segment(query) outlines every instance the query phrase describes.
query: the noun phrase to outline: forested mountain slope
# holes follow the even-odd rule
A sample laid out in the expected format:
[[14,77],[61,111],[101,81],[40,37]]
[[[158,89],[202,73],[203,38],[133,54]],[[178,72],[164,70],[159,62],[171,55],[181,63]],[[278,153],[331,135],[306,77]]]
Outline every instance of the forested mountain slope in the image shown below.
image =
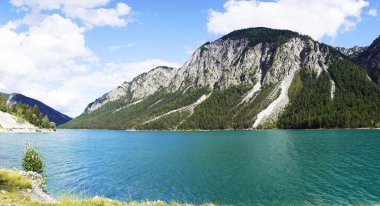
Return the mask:
[[72,118],[54,109],[40,101],[26,96],[21,94],[13,93],[15,94],[10,94],[8,98],[7,99],[9,105],[15,105],[21,103],[25,104],[31,107],[34,107],[34,105],[37,105],[41,112],[48,117],[50,121],[54,122],[56,125],[60,125],[65,123],[71,120]]

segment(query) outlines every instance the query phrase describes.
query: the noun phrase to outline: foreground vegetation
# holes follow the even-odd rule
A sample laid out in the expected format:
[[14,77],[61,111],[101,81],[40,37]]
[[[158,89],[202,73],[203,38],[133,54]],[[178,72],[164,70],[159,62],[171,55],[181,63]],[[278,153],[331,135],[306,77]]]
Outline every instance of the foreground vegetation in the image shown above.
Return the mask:
[[54,122],[50,122],[49,118],[45,115],[43,115],[38,106],[34,104],[34,107],[31,107],[25,104],[20,103],[12,106],[8,105],[7,104],[6,100],[4,99],[2,95],[0,95],[0,111],[4,112],[9,113],[17,117],[17,121],[21,123],[24,121],[26,121],[42,129],[55,129],[56,127],[55,123]]
[[38,150],[34,148],[27,145],[23,153],[24,153],[24,155],[21,163],[24,171],[31,171],[36,172],[42,175],[44,174],[44,161],[42,156],[38,151]]
[[[191,206],[191,204],[169,203],[165,203],[161,201],[146,201],[138,202],[134,201],[128,202],[121,202],[99,197],[88,199],[82,200],[78,200],[74,198],[65,198],[62,200],[54,203],[34,202],[31,199],[29,191],[32,187],[29,179],[15,171],[0,169],[0,205],[25,206]],[[214,204],[203,204],[206,206],[211,206]]]
[[21,175],[16,171],[12,171],[8,170],[0,169],[0,205],[12,205],[17,206],[22,205],[26,205],[31,202],[31,200],[29,196],[24,195],[22,191],[26,191],[27,189],[31,189],[31,184],[27,178]]

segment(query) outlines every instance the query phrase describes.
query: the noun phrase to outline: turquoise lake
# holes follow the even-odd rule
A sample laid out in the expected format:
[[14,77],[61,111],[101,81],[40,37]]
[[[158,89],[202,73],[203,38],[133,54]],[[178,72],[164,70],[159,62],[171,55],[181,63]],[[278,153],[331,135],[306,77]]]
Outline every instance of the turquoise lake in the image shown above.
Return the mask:
[[367,205],[380,202],[380,130],[281,130],[247,131],[187,132],[144,132],[88,130],[59,130],[55,133],[15,134],[0,133],[0,168],[20,168],[23,146],[28,142],[39,149],[46,161],[47,189],[53,196],[74,195],[81,197],[91,197],[98,195],[120,200],[156,200],[184,202],[197,204],[210,202],[219,204],[236,205],[281,205],[313,203],[319,203],[344,205],[361,203]]

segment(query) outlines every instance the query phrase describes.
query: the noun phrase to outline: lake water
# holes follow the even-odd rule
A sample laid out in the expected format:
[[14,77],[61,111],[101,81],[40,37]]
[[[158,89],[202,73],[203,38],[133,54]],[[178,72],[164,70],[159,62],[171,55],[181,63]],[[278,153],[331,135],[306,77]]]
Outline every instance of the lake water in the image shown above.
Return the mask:
[[187,132],[142,132],[79,130],[60,130],[55,133],[25,134],[0,134],[0,167],[10,168],[15,167],[19,168],[24,144],[29,142],[40,150],[46,160],[47,190],[54,196],[58,197],[69,194],[84,197],[100,195],[119,200],[156,200],[185,202],[198,204],[209,202],[232,205],[275,205],[303,204],[307,202],[345,205],[361,203],[365,204],[380,203],[380,130],[283,130],[247,131]]

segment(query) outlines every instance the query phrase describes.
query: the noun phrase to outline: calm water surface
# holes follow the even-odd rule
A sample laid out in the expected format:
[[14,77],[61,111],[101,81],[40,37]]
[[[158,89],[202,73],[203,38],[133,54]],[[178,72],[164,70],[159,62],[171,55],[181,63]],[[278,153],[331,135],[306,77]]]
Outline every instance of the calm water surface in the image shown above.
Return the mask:
[[56,133],[38,134],[0,134],[0,167],[19,168],[24,144],[29,142],[40,150],[46,160],[47,190],[57,197],[69,194],[85,197],[100,195],[121,200],[157,200],[185,202],[198,204],[208,202],[233,205],[280,205],[314,203],[322,202],[328,204],[335,203],[341,205],[361,203],[370,204],[380,202],[380,130],[322,130],[294,131],[290,130],[256,131],[185,132],[138,132],[116,131],[74,130],[60,130]]

